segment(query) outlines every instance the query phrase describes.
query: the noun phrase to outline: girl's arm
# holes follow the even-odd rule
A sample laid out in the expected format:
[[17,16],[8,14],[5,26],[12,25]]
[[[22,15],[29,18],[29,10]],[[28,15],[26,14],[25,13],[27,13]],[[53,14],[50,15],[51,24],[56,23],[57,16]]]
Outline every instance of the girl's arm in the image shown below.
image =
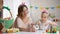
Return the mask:
[[57,26],[57,23],[55,22],[48,21],[50,22],[46,23],[45,22],[45,26],[49,24],[52,25]]
[[36,24],[40,25],[42,23],[39,21],[37,21]]
[[55,25],[56,27],[57,23],[53,22],[50,22],[49,24],[51,25]]

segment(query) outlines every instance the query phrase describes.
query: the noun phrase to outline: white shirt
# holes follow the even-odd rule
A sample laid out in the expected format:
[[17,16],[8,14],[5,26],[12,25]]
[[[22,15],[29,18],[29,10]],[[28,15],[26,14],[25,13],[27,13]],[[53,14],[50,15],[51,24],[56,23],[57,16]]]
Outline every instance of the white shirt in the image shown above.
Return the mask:
[[17,17],[17,23],[18,27],[23,28],[28,28],[28,25],[32,23],[32,20],[29,16],[29,21],[28,19],[27,23],[25,23],[20,19],[22,18]]
[[41,29],[45,30],[49,28],[49,23],[52,21],[48,20],[47,19],[46,23],[42,23],[41,21],[40,28]]

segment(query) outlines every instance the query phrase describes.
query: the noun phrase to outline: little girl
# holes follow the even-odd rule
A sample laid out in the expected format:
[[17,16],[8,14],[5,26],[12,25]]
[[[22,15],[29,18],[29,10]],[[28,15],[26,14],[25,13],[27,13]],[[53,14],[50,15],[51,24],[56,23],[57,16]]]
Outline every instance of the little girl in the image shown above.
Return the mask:
[[50,25],[58,25],[56,23],[49,20],[48,21],[49,16],[48,12],[44,10],[41,14],[41,20],[40,20],[36,23],[39,25],[39,29],[43,29],[41,30],[45,29],[44,30],[48,29]]

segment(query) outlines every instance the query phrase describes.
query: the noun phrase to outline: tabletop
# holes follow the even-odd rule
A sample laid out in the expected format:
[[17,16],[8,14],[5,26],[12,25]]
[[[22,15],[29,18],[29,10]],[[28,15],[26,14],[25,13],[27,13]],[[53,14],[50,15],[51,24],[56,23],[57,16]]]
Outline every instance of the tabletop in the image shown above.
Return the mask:
[[[45,31],[39,30],[35,32],[23,32],[11,33],[2,33],[5,34],[48,34],[44,32]],[[54,34],[59,34],[59,32],[58,32]]]

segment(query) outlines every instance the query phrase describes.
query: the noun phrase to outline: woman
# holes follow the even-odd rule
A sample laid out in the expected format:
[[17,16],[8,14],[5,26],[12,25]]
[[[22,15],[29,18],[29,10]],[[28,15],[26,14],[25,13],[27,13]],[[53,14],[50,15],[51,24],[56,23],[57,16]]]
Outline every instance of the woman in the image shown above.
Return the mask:
[[[20,5],[18,8],[18,13],[17,17],[15,21],[14,27],[16,27],[20,29],[20,31],[28,31],[29,27],[28,29],[29,26],[27,25],[31,25],[32,21],[31,17],[28,15],[28,9],[26,5]],[[35,32],[35,27],[34,30]],[[33,27],[32,26],[32,28],[33,28]]]

